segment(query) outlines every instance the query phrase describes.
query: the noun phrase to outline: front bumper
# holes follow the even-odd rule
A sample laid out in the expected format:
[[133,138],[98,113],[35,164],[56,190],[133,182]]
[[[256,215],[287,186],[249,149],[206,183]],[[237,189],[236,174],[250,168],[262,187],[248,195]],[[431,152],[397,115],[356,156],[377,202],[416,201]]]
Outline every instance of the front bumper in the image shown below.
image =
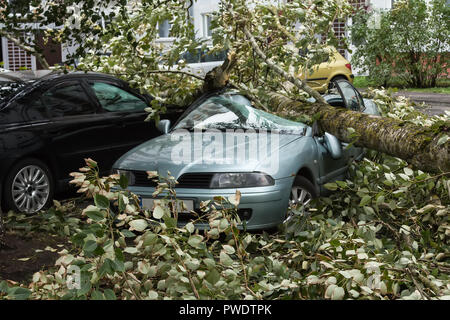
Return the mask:
[[[235,189],[196,189],[176,188],[177,199],[188,199],[194,201],[194,211],[200,212],[200,203],[203,201],[213,200],[215,196],[229,197],[235,195],[238,189],[241,193],[241,199],[237,209],[241,212],[251,212],[251,216],[245,223],[247,230],[256,230],[273,228],[280,224],[284,219],[286,214],[289,202],[289,198],[294,177],[286,178],[275,180],[275,185],[266,187],[262,187]],[[142,198],[153,198],[152,195],[156,188],[131,186],[127,189]],[[195,223],[196,228],[201,229],[209,229],[208,223]],[[179,227],[185,225],[189,220],[183,218],[182,212],[179,217]],[[243,228],[243,226],[238,227]]]

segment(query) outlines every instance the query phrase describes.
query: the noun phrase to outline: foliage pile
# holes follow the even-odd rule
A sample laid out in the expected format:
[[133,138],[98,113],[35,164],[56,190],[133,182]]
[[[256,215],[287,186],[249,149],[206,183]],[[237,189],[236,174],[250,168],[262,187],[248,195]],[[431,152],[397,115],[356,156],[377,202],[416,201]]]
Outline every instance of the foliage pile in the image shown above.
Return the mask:
[[[164,195],[165,199],[152,212],[139,210],[139,199],[126,190],[127,180],[116,175],[99,178],[97,164],[91,160],[74,177],[73,183],[95,202],[83,210],[81,220],[71,216],[67,222],[63,216],[75,209],[69,204],[59,204],[40,219],[50,219],[49,232],[63,232],[69,237],[74,248],[62,251],[54,269],[37,272],[28,287],[8,287],[6,282],[0,283],[0,296],[7,298],[62,299],[337,299],[450,299],[449,263],[450,211],[450,181],[447,173],[432,176],[424,172],[412,170],[405,161],[370,151],[362,161],[351,164],[348,180],[326,184],[328,189],[337,191],[328,196],[317,199],[307,208],[290,208],[298,215],[276,233],[251,234],[241,230],[236,212],[240,197],[239,193],[229,199],[218,198],[202,204],[211,228],[203,232],[195,229],[193,222],[177,227],[177,213],[171,206],[171,200],[176,199],[173,177],[159,177],[159,186],[155,194]],[[429,126],[443,120],[448,121],[448,115],[428,118],[420,113],[412,113],[410,101],[392,97],[384,91],[377,90],[369,93],[375,100],[384,114]],[[80,288],[68,289],[67,282],[75,265],[79,268],[81,277]],[[155,172],[149,172],[149,178],[157,179]]]

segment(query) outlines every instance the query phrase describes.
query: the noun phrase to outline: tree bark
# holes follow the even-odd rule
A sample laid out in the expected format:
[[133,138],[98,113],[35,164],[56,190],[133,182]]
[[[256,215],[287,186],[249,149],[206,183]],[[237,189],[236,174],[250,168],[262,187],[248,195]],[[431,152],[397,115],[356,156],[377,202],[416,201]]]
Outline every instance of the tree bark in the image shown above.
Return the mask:
[[[299,114],[318,117],[318,123],[323,130],[332,134],[343,142],[354,143],[354,145],[375,150],[403,159],[418,169],[429,172],[450,172],[450,140],[441,139],[445,134],[449,135],[450,129],[450,123],[446,122],[434,127],[423,127],[390,118],[371,115],[342,108],[333,107],[327,104],[319,103],[308,103],[295,101],[279,94],[273,93],[270,102],[272,110],[291,110]],[[349,132],[347,128],[353,128],[356,133],[356,137]]]

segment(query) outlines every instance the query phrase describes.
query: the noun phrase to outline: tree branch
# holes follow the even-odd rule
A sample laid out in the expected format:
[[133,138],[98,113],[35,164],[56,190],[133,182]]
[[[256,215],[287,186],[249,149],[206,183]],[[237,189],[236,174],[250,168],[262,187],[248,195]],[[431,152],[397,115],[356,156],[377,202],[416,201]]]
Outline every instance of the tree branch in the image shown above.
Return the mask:
[[250,42],[251,46],[255,51],[258,56],[274,71],[278,74],[283,77],[287,80],[292,83],[298,88],[306,92],[313,97],[320,103],[326,104],[326,102],[322,96],[316,91],[311,88],[300,79],[295,77],[284,70],[273,61],[272,59],[268,58],[258,45],[255,38],[251,33],[246,26],[243,26],[244,33]]

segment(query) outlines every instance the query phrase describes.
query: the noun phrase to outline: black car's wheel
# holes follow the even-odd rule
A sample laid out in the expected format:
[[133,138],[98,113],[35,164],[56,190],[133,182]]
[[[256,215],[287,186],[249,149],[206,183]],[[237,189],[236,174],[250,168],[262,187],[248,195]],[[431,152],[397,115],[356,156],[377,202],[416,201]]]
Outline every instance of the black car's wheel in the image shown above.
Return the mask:
[[[311,200],[318,197],[318,194],[313,184],[306,178],[302,176],[297,176],[294,181],[291,189],[290,200],[289,204],[290,208],[296,206],[308,206]],[[286,219],[282,223],[287,223],[294,217],[294,213],[289,210],[286,215]]]
[[340,80],[346,80],[348,79],[344,76],[337,76],[335,77],[329,82],[328,89],[329,90],[333,88],[335,88],[335,83]]
[[11,169],[5,180],[4,189],[4,197],[5,203],[8,209],[18,212],[34,213],[47,207],[52,200],[54,189],[54,184],[50,170],[46,164],[39,160],[30,158],[20,161],[15,165]]

